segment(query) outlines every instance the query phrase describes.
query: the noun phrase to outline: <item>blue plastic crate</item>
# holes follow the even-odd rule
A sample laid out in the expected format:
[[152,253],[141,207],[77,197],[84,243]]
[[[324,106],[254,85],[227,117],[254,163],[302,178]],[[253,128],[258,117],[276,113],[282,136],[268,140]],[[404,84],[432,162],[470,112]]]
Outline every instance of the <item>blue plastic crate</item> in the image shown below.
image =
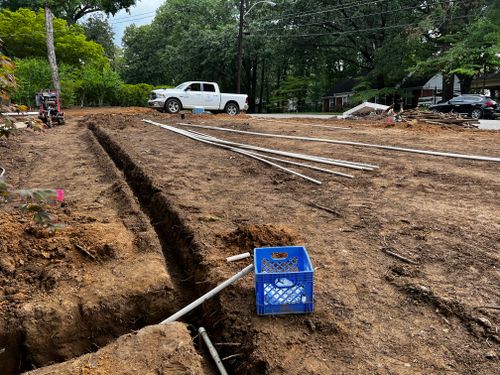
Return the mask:
[[254,248],[255,279],[256,301],[258,315],[267,315],[309,313],[314,309],[313,291],[314,281],[314,271],[307,250],[303,246]]

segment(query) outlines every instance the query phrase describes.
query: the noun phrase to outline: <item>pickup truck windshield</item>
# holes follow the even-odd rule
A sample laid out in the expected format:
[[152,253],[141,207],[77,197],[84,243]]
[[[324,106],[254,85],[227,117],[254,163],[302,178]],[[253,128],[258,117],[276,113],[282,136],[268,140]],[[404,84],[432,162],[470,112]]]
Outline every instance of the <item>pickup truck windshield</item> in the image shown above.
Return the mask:
[[177,86],[176,89],[180,90],[184,90],[184,89],[187,85],[186,81],[185,83],[183,83]]

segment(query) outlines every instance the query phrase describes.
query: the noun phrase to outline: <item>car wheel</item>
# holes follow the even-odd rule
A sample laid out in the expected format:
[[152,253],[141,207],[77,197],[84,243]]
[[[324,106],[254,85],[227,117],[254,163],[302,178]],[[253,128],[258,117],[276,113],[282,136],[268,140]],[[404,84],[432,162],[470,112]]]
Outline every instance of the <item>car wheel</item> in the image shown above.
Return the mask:
[[481,119],[483,116],[483,112],[480,108],[476,108],[471,111],[470,116],[474,119]]
[[229,115],[237,115],[240,111],[239,106],[235,103],[228,103],[225,108],[225,113]]
[[168,113],[173,114],[179,113],[181,109],[181,103],[176,99],[168,99],[165,104],[165,109]]

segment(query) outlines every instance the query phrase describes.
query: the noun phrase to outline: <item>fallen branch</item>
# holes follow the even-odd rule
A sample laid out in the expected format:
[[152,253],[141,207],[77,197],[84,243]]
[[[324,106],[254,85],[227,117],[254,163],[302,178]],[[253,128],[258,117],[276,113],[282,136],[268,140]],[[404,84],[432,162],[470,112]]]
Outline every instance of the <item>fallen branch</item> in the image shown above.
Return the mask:
[[243,355],[242,353],[238,353],[236,354],[235,354],[228,356],[224,358],[222,358],[222,362],[223,361]]
[[500,306],[479,306],[474,308],[478,309],[489,309],[500,310]]
[[96,260],[96,257],[82,246],[78,244],[74,244],[75,248],[80,251],[85,255],[93,259],[94,260]]
[[334,215],[338,217],[342,217],[342,214],[339,212],[335,210],[325,206],[323,206],[313,202],[309,202],[308,204],[313,207],[320,209],[321,209]]
[[381,250],[385,253],[396,258],[400,260],[411,264],[418,265],[418,263],[412,260],[398,254],[391,251],[386,248],[382,248]]
[[231,342],[228,342],[224,343],[216,343],[213,345],[220,346],[239,346],[243,345],[241,343]]

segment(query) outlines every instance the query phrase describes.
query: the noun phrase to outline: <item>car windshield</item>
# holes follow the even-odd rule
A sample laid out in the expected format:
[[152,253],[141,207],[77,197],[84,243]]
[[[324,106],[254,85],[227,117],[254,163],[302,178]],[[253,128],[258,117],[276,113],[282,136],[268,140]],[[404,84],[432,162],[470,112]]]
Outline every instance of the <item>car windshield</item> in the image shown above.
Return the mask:
[[188,82],[185,82],[181,84],[176,87],[176,89],[181,90],[183,90],[188,84]]

